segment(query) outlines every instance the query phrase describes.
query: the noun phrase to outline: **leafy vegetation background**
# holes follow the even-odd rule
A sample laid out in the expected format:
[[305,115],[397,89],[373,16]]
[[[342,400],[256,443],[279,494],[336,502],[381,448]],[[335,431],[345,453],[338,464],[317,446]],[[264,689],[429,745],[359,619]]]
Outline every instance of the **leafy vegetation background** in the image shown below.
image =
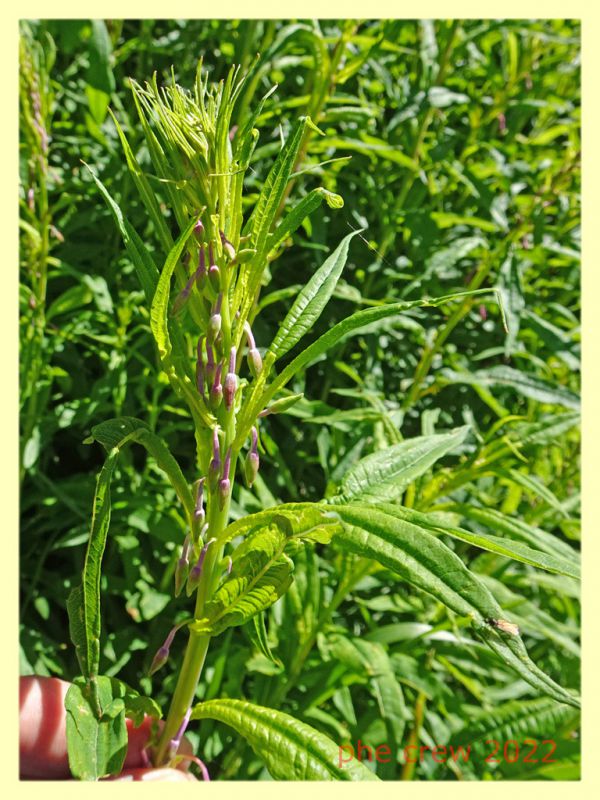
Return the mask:
[[[181,464],[193,473],[192,427],[157,367],[147,308],[117,230],[82,161],[93,167],[145,241],[154,246],[154,233],[135,192],[108,108],[114,111],[134,145],[142,144],[127,78],[171,80],[191,86],[199,56],[217,81],[234,62],[250,69],[257,51],[264,56],[255,78],[255,102],[277,82],[260,118],[261,135],[247,192],[256,191],[297,116],[309,112],[325,135],[312,135],[290,192],[297,197],[320,185],[343,196],[344,209],[317,211],[272,266],[256,336],[259,347],[267,346],[292,297],[350,228],[365,228],[361,239],[355,236],[342,282],[315,335],[359,307],[483,287],[499,286],[510,330],[506,335],[493,295],[411,312],[346,341],[295,381],[305,400],[263,426],[263,466],[254,493],[238,487],[232,508],[237,516],[280,502],[318,499],[333,492],[348,468],[361,456],[405,438],[470,425],[468,442],[407,488],[403,504],[461,514],[467,503],[481,512],[461,523],[472,530],[524,538],[542,530],[548,550],[558,556],[579,544],[579,27],[574,21],[130,21],[36,21],[23,25],[21,150],[21,672],[73,677],[79,672],[68,634],[66,597],[80,574],[101,447],[84,443],[92,425],[119,415],[139,416],[164,435]],[[536,695],[491,653],[473,642],[441,605],[378,566],[340,594],[345,557],[323,547],[306,553],[292,592],[270,612],[268,630],[275,661],[257,650],[245,630],[230,630],[210,651],[200,696],[244,697],[289,711],[340,742],[387,743],[398,735],[397,714],[404,715],[404,735],[426,745],[537,737],[557,740],[556,764],[486,763],[483,757],[461,764],[378,765],[379,777],[428,779],[493,778],[577,779],[578,721],[575,710]],[[104,671],[167,701],[174,687],[174,668],[147,679],[144,673],[181,607],[169,592],[182,533],[174,495],[152,460],[136,449],[123,452],[113,490],[113,517],[103,574]],[[455,542],[456,551],[485,582],[519,625],[536,663],[564,686],[579,687],[579,607],[576,581]],[[253,755],[223,727],[207,721],[190,733],[217,779],[268,778]],[[406,709],[394,709],[391,685],[401,683]],[[282,674],[293,665],[298,673],[289,691],[281,692]],[[170,666],[177,664],[183,642],[174,642]],[[35,121],[47,131],[47,152]]]

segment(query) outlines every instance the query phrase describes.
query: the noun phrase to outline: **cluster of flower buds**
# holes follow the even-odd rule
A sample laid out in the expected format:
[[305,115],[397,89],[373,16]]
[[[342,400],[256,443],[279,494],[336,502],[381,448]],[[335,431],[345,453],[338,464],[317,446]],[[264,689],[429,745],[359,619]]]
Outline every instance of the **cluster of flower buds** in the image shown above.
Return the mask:
[[[208,337],[200,336],[197,346],[196,377],[197,389],[204,399],[208,394],[208,404],[215,413],[223,402],[228,413],[233,407],[238,387],[238,377],[236,373],[236,348],[232,346],[229,353],[228,361],[216,361],[216,348],[212,343],[216,330],[220,328],[221,321],[220,314],[220,304],[217,303],[209,325]],[[204,349],[206,354],[206,361],[204,355]]]

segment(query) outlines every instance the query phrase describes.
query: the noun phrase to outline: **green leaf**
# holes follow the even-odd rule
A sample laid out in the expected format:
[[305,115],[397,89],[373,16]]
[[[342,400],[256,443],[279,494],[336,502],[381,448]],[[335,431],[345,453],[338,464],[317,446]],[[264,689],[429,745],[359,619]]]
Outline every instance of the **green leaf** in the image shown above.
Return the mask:
[[87,678],[93,678],[98,675],[100,651],[101,614],[100,605],[100,587],[101,565],[109,526],[111,510],[110,495],[110,481],[119,452],[118,448],[113,448],[109,453],[97,480],[93,506],[91,530],[84,565],[82,583],[71,591],[67,603],[69,618],[70,634],[83,675]]
[[158,279],[158,271],[156,265],[142,241],[134,229],[124,216],[122,211],[118,205],[113,199],[104,185],[96,176],[89,166],[84,163],[104,198],[113,216],[135,269],[147,301],[151,303]]
[[395,754],[402,741],[407,713],[401,687],[396,678],[392,664],[385,648],[379,643],[356,638],[351,639],[341,636],[334,636],[331,646],[331,652],[335,659],[350,665],[357,673],[368,676],[372,693],[376,700],[380,715],[385,723],[393,753],[391,762],[396,763]]
[[346,262],[350,240],[359,232],[354,230],[344,238],[333,253],[329,257],[303,288],[282,323],[269,349],[267,359],[271,364],[291,349],[316,322],[332,294]]
[[440,458],[461,444],[469,433],[469,427],[465,426],[445,434],[436,434],[429,436],[416,437],[368,455],[355,464],[344,476],[339,494],[330,499],[330,503],[339,503],[360,498],[370,503],[383,499],[390,499],[400,495],[405,488],[418,477],[423,474]]
[[531,661],[519,636],[501,633],[486,623],[486,619],[503,619],[505,615],[491,593],[464,564],[457,555],[444,544],[425,530],[381,511],[362,506],[340,505],[335,508],[345,525],[342,533],[336,533],[333,542],[358,555],[375,559],[409,583],[432,595],[460,616],[469,616],[473,619],[475,633],[482,639],[526,681],[540,692],[578,708],[580,701],[556,683]]
[[563,556],[558,557],[504,537],[499,537],[488,534],[475,533],[448,524],[439,517],[422,513],[399,506],[386,505],[379,505],[379,509],[388,514],[424,527],[433,532],[440,533],[445,533],[452,537],[488,551],[496,553],[526,564],[558,574],[580,579],[580,566],[576,559],[567,559]]
[[534,376],[506,366],[498,365],[485,370],[477,371],[473,373],[465,373],[448,370],[443,371],[444,377],[454,383],[476,384],[482,386],[508,386],[518,393],[542,403],[557,405],[579,410],[580,404],[580,397],[563,387],[554,385]]
[[115,90],[115,81],[110,62],[112,51],[112,43],[104,20],[91,19],[92,32],[89,42],[88,56],[89,60],[89,65],[86,75],[86,82],[95,89],[109,95]]
[[219,545],[227,543],[237,536],[245,536],[252,532],[269,526],[275,522],[286,534],[289,539],[297,539],[301,541],[313,541],[323,543],[328,543],[335,531],[340,529],[339,515],[325,505],[314,503],[289,503],[269,508],[255,514],[245,516],[227,526],[219,539]]
[[129,442],[141,443],[156,461],[158,466],[165,472],[183,505],[190,521],[193,517],[194,505],[194,499],[180,467],[164,441],[150,430],[149,426],[141,420],[130,417],[121,417],[93,426],[90,440],[97,440],[109,451],[115,448],[120,448]]
[[502,742],[510,740],[522,741],[527,738],[549,738],[566,725],[575,723],[579,715],[570,706],[559,704],[545,697],[541,699],[512,701],[479,713],[467,721],[464,727],[453,733],[453,740],[458,746],[467,743],[484,744],[486,740],[492,739]]
[[190,627],[195,630],[215,636],[221,633],[229,627],[243,625],[256,614],[269,608],[289,587],[293,578],[293,562],[283,553],[287,542],[287,536],[280,528],[273,526],[258,531],[244,540],[232,553],[232,568],[231,573],[217,590],[205,609],[206,616],[200,620],[196,620]]
[[354,760],[340,764],[340,747],[326,736],[304,723],[282,712],[239,700],[218,699],[195,705],[191,719],[215,719],[228,725],[247,740],[256,754],[263,760],[272,777],[276,780],[378,780],[375,774],[359,761]]
[[462,292],[431,299],[424,299],[384,305],[359,311],[337,324],[313,343],[307,347],[292,360],[269,386],[265,389],[267,370],[263,369],[240,413],[238,420],[238,432],[233,447],[241,447],[248,434],[258,414],[270,401],[275,394],[299,371],[318,358],[338,342],[351,334],[366,328],[379,320],[400,315],[407,310],[420,307],[435,307],[455,299],[495,291],[486,289],[467,292]]
[[169,334],[168,315],[168,305],[170,293],[170,284],[173,273],[189,237],[197,220],[193,218],[182,232],[173,246],[168,255],[160,275],[154,296],[152,301],[150,319],[152,333],[157,344],[161,361],[166,363],[172,350],[171,338]]
[[74,778],[87,781],[94,781],[121,772],[127,751],[128,739],[125,719],[124,686],[120,681],[100,675],[95,681],[97,689],[97,697],[102,713],[99,719],[95,711],[95,701],[90,698],[90,686],[84,679],[78,678],[71,685],[65,697],[67,743],[69,766]]
[[494,509],[463,505],[458,505],[456,509],[465,516],[475,520],[488,527],[496,530],[556,557],[564,559],[566,563],[578,566],[579,560],[579,555],[569,544],[558,537],[537,527],[532,526],[520,519],[509,517]]
[[244,230],[245,234],[251,233],[253,245],[257,252],[256,261],[260,261],[263,257],[269,231],[274,221],[279,206],[283,198],[286,187],[292,173],[302,140],[309,122],[309,117],[303,117],[298,122],[293,132],[280,152],[267,177],[253,211]]
[[313,190],[303,198],[290,210],[276,229],[273,234],[270,234],[267,244],[269,251],[273,251],[281,242],[295,231],[309,214],[321,205],[324,198],[328,205],[333,208],[339,208],[343,207],[343,199],[338,195],[328,191],[323,188],[318,188]]

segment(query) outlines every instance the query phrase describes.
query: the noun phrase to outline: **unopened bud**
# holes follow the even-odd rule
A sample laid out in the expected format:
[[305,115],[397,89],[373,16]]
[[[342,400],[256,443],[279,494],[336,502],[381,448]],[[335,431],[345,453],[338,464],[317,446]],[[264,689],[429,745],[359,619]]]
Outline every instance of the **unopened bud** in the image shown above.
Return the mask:
[[189,569],[189,558],[190,538],[187,534],[183,545],[181,555],[177,563],[175,571],[175,596],[178,596],[187,578]]
[[237,251],[236,257],[233,263],[238,264],[242,264],[246,263],[252,259],[256,254],[256,249],[251,249],[242,249]]
[[236,258],[236,252],[231,242],[230,242],[222,231],[219,231],[223,250],[226,256],[232,261]]
[[252,426],[252,442],[251,449],[245,460],[244,469],[246,482],[249,488],[251,488],[258,474],[260,462],[257,446],[258,440],[258,436],[256,428]]
[[205,227],[199,218],[193,229],[194,236],[195,236],[198,242],[203,242],[205,233]]
[[236,348],[232,346],[230,353],[229,366],[229,370],[225,377],[223,392],[224,398],[225,406],[228,411],[232,408],[238,386],[238,380],[235,372],[236,364]]
[[207,340],[213,344],[221,330],[222,320],[220,313],[213,313],[209,320],[207,332]]
[[194,515],[194,520],[199,521],[200,525],[203,524],[204,520],[205,514],[203,506],[203,493],[205,478],[203,477],[196,482],[196,495]]
[[168,658],[171,645],[177,630],[189,621],[187,620],[173,627],[170,631],[165,641],[155,655],[147,675],[152,675],[164,665]]
[[223,388],[221,382],[222,366],[219,362],[216,371],[213,384],[211,387],[209,397],[210,404],[212,409],[216,410],[222,402],[223,396]]
[[248,365],[251,373],[253,377],[257,377],[262,370],[263,365],[262,360],[260,353],[257,348],[253,348],[248,351]]
[[216,488],[219,478],[221,470],[220,445],[216,426],[213,430],[213,456],[209,465],[208,481],[210,490],[212,491]]
[[212,264],[208,270],[208,276],[210,283],[216,293],[220,291],[220,272],[219,268],[216,264]]
[[223,476],[219,483],[219,504],[220,510],[223,510],[225,504],[231,493],[230,471],[231,457],[231,447],[228,448],[224,463]]
[[200,553],[198,560],[190,572],[188,578],[186,586],[186,592],[187,596],[190,596],[192,592],[196,589],[202,576],[203,565],[207,551],[211,544],[217,540],[213,537],[205,544]]
[[271,414],[284,412],[304,396],[302,392],[301,393],[281,398],[273,403],[272,405],[265,409],[263,409],[258,415],[260,419]]

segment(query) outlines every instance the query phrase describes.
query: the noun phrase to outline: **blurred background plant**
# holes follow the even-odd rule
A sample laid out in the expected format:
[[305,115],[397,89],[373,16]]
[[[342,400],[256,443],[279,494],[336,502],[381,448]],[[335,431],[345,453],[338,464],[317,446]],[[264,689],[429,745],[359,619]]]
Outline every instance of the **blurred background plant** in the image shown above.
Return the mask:
[[[267,454],[253,494],[239,487],[231,507],[237,516],[279,503],[334,495],[346,471],[362,456],[407,438],[469,424],[473,435],[435,468],[407,485],[402,505],[441,514],[471,531],[507,536],[568,560],[579,547],[579,27],[575,21],[504,21],[52,20],[21,24],[21,187],[21,672],[72,677],[79,672],[68,637],[66,596],[79,577],[101,447],[82,444],[92,425],[119,415],[138,416],[160,430],[182,465],[193,466],[188,421],[167,382],[159,381],[143,296],[109,212],[81,162],[90,163],[149,246],[160,242],[130,179],[109,105],[137,151],[143,140],[128,84],[151,76],[192,85],[199,56],[214,79],[224,78],[232,62],[250,73],[235,115],[240,121],[276,83],[257,121],[262,133],[253,157],[249,190],[258,192],[267,169],[298,116],[309,113],[323,133],[307,132],[288,191],[298,198],[319,184],[345,198],[344,209],[314,213],[272,263],[270,291],[262,297],[257,341],[268,342],[298,287],[351,228],[366,228],[354,238],[344,276],[314,335],[361,306],[500,285],[510,329],[505,336],[496,305],[473,298],[438,309],[415,309],[347,340],[297,377],[289,389],[306,395],[288,413],[270,417],[261,437]],[[533,693],[498,658],[459,630],[446,608],[377,565],[362,569],[353,557],[315,549],[298,566],[293,590],[268,613],[262,650],[243,630],[229,631],[210,654],[201,689],[203,698],[231,695],[290,710],[337,741],[405,744],[409,735],[425,745],[533,737],[557,739],[557,764],[506,763],[377,765],[379,777],[412,779],[499,778],[576,779],[578,774],[577,712]],[[152,460],[133,449],[122,454],[113,491],[113,520],[103,568],[104,672],[150,690],[165,703],[174,688],[170,679],[143,677],[172,617],[169,592],[181,529],[170,488]],[[579,588],[572,578],[541,571],[454,540],[452,545],[519,623],[535,662],[566,687],[579,686]],[[196,732],[212,775],[222,779],[268,778],[260,762],[219,724],[205,720]],[[141,147],[140,164],[151,173],[149,157]]]

